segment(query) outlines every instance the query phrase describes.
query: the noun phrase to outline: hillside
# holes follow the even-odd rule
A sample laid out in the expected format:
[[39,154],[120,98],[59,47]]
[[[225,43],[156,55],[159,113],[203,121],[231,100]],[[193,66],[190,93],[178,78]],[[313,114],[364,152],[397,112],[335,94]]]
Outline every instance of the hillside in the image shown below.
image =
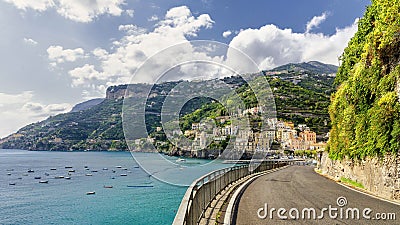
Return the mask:
[[332,159],[341,159],[345,157],[362,159],[368,156],[382,156],[388,153],[398,153],[400,148],[400,106],[399,102],[400,90],[400,19],[399,15],[400,9],[400,0],[373,0],[372,5],[368,7],[364,16],[359,22],[357,32],[348,45],[341,58],[342,64],[339,68],[335,83],[339,85],[337,92],[333,95],[329,109],[332,125],[328,147],[329,154]]
[[[11,148],[35,150],[127,150],[122,129],[121,109],[123,102],[123,98],[127,85],[108,87],[105,100],[99,103],[96,101],[83,104],[86,110],[73,110],[72,112],[51,117],[46,120],[24,127],[16,133],[0,141],[0,148]],[[325,67],[318,63],[319,69],[324,73],[319,73],[314,70],[309,70],[305,68],[313,68],[314,63],[301,63],[301,71],[290,71],[284,70],[263,71],[267,77],[275,98],[278,118],[297,123],[306,123],[320,135],[324,135],[331,128],[327,109],[329,102],[329,95],[333,90],[333,75],[328,76],[332,71],[330,66]],[[162,104],[168,92],[180,82],[168,82],[154,85],[147,101],[146,114],[146,124],[148,132],[155,136],[160,135],[155,131],[157,126],[160,126],[159,116],[161,111]],[[212,113],[217,107],[212,106],[211,99],[197,98],[190,101],[181,111],[182,123],[188,125],[199,120],[208,113]],[[242,97],[247,104],[252,104],[252,96],[245,95],[247,88],[243,81],[240,77],[229,77],[222,80],[236,88],[238,93],[243,93]],[[133,97],[143,97],[147,95],[144,90],[150,88],[145,84],[135,84]],[[198,87],[202,85],[206,86],[206,82],[192,83]],[[298,82],[291,79],[295,75]],[[80,109],[82,104],[74,107]],[[329,68],[325,70],[320,68]]]

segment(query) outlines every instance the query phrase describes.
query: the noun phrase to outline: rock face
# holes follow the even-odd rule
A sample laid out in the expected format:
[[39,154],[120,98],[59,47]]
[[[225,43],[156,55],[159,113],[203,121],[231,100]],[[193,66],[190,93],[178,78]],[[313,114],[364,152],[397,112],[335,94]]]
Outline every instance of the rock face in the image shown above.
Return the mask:
[[326,153],[322,156],[321,165],[322,173],[338,181],[341,177],[347,178],[360,183],[364,185],[365,189],[381,197],[394,200],[400,201],[400,155],[387,154],[381,159],[374,157],[367,157],[366,159],[358,161],[349,159],[337,160],[333,160],[328,157]]

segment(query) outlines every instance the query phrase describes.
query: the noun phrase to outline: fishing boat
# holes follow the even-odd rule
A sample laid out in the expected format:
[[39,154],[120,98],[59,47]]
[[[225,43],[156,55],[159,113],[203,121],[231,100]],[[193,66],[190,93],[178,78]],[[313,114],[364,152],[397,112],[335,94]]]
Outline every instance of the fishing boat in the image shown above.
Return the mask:
[[48,181],[49,180],[40,180],[39,183],[44,183],[42,184],[46,183],[47,185]]
[[13,186],[17,184],[15,183],[11,182],[13,183],[9,183],[9,185]]
[[95,191],[90,191],[92,192],[86,192],[86,195],[94,195],[95,193]]

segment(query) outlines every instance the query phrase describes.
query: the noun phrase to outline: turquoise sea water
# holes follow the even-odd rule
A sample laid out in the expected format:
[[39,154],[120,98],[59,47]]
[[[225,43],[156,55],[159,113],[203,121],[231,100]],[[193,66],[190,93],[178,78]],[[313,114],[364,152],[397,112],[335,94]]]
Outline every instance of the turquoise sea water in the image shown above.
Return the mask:
[[[131,224],[135,225],[171,224],[187,187],[171,185],[157,180],[150,176],[141,169],[128,152],[38,152],[18,150],[0,150],[0,224]],[[222,164],[204,167],[203,175],[207,172],[222,166]],[[182,163],[194,164],[205,163],[201,160],[188,159]],[[155,158],[157,154],[143,153],[142,157]],[[57,179],[58,176],[71,177],[71,179]],[[39,180],[48,180],[48,184],[39,183]],[[85,193],[95,191],[95,195],[87,195]],[[140,185],[145,187],[127,187]],[[170,161],[177,160],[171,156]],[[104,186],[114,186],[111,188],[104,188]],[[41,179],[34,179],[40,175]],[[28,173],[31,168],[34,172]],[[74,169],[76,172],[67,172]],[[157,163],[152,166],[157,167]]]

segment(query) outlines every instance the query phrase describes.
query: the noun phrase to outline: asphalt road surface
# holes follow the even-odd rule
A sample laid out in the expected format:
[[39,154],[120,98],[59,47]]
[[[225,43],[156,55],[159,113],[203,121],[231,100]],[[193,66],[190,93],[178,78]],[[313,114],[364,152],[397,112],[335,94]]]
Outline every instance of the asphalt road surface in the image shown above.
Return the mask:
[[[281,224],[340,224],[359,225],[370,224],[383,224],[400,225],[400,206],[373,198],[363,194],[351,190],[315,173],[312,167],[306,166],[292,166],[285,169],[259,177],[247,187],[239,201],[236,218],[236,225]],[[387,218],[386,220],[377,220],[384,217]],[[388,219],[390,217],[392,218],[395,213],[395,219]],[[276,208],[271,212],[272,208]],[[279,212],[278,208],[282,208]]]

